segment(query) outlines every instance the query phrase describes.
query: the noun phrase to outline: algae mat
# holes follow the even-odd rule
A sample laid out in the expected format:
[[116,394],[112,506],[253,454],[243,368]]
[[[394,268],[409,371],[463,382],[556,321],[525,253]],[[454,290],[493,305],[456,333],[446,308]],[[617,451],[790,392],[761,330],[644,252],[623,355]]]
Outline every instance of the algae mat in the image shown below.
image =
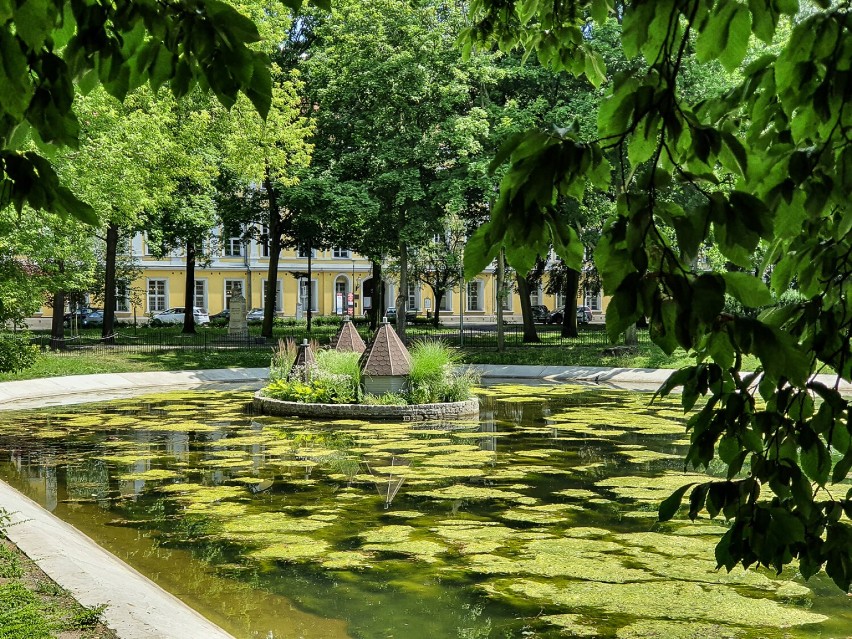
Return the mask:
[[674,521],[662,526],[654,521],[657,504],[674,490],[696,478],[682,472],[684,420],[673,402],[648,404],[651,396],[586,386],[556,385],[496,385],[481,389],[482,410],[479,422],[419,424],[370,423],[354,420],[313,421],[252,416],[248,410],[251,394],[198,392],[166,393],[95,405],[1,416],[2,477],[189,601],[239,637],[480,638],[540,637],[671,638],[845,638],[852,623],[848,599],[822,577],[803,583],[792,570],[781,575],[757,570],[716,571],[712,547],[726,528],[723,520]]

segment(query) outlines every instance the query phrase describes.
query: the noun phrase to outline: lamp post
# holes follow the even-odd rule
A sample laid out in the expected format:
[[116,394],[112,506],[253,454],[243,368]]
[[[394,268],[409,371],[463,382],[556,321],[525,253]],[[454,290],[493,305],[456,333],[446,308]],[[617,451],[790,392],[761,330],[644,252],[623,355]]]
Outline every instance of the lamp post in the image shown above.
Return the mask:
[[354,319],[355,313],[355,299],[354,294],[356,289],[355,274],[355,260],[352,256],[352,274],[350,295],[352,296],[352,300],[350,310],[349,308],[349,313],[352,319]]

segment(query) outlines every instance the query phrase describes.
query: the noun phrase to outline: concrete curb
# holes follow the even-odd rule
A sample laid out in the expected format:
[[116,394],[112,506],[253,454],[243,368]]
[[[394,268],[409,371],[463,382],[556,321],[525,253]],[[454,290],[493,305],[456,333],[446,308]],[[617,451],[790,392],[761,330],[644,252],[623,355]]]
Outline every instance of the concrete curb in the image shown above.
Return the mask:
[[235,639],[231,635],[94,542],[90,538],[52,514],[4,482],[0,481],[0,505],[11,514],[11,522],[6,528],[6,535],[46,573],[84,606],[91,607],[108,604],[100,618],[123,639]]
[[58,377],[16,381],[0,383],[0,410],[19,409],[105,400],[124,396],[129,392],[150,391],[155,392],[159,390],[187,388],[213,384],[230,384],[263,382],[268,378],[268,368],[233,368],[189,371],[161,371],[130,373],[114,373]]

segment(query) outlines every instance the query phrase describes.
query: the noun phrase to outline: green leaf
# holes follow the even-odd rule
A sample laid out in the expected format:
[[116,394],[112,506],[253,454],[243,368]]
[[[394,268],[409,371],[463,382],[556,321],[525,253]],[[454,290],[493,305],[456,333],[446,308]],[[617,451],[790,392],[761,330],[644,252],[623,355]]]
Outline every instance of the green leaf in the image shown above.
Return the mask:
[[257,111],[261,118],[266,119],[270,110],[272,101],[272,80],[267,62],[269,62],[264,54],[258,54],[254,57],[253,66],[253,72],[249,86],[244,90],[247,96]]
[[744,272],[725,272],[721,274],[725,282],[727,292],[738,300],[746,307],[755,308],[772,304],[772,297],[768,289],[761,279]]
[[50,0],[26,0],[14,10],[14,22],[17,35],[32,49],[40,49],[50,34],[56,22],[57,17],[56,4]]
[[824,486],[828,479],[831,468],[831,457],[826,447],[819,438],[814,438],[814,441],[807,447],[803,447],[800,456],[801,466],[803,471],[809,478],[820,486]]
[[719,60],[728,72],[734,71],[743,60],[747,52],[751,30],[751,17],[748,8],[736,1],[733,13],[727,25],[726,44],[719,53]]
[[662,522],[669,521],[677,512],[680,507],[681,502],[684,495],[695,483],[693,482],[679,488],[670,496],[663,501],[659,507],[658,516],[659,521]]
[[500,248],[500,244],[491,238],[491,230],[492,224],[489,222],[479,227],[468,239],[464,251],[464,270],[466,279],[472,279],[481,273],[495,258]]

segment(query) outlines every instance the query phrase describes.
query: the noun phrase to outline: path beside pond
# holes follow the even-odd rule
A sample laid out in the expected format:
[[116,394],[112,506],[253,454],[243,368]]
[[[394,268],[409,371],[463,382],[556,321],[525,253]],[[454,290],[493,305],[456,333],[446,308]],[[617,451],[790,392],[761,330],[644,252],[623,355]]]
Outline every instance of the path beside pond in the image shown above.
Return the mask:
[[[114,373],[57,377],[7,382],[0,383],[0,410],[24,409],[116,399],[148,392],[185,389],[203,386],[208,389],[232,390],[241,385],[248,389],[261,387],[268,377],[269,368],[232,368],[188,371],[161,371],[130,373]],[[483,379],[490,381],[505,379],[542,380],[546,382],[575,382],[603,384],[631,390],[656,390],[673,371],[669,369],[618,368],[583,366],[485,365],[470,365],[481,374]],[[817,375],[816,379],[829,386],[834,386],[835,377],[831,375]],[[852,384],[841,382],[838,388],[843,392],[852,393]]]

